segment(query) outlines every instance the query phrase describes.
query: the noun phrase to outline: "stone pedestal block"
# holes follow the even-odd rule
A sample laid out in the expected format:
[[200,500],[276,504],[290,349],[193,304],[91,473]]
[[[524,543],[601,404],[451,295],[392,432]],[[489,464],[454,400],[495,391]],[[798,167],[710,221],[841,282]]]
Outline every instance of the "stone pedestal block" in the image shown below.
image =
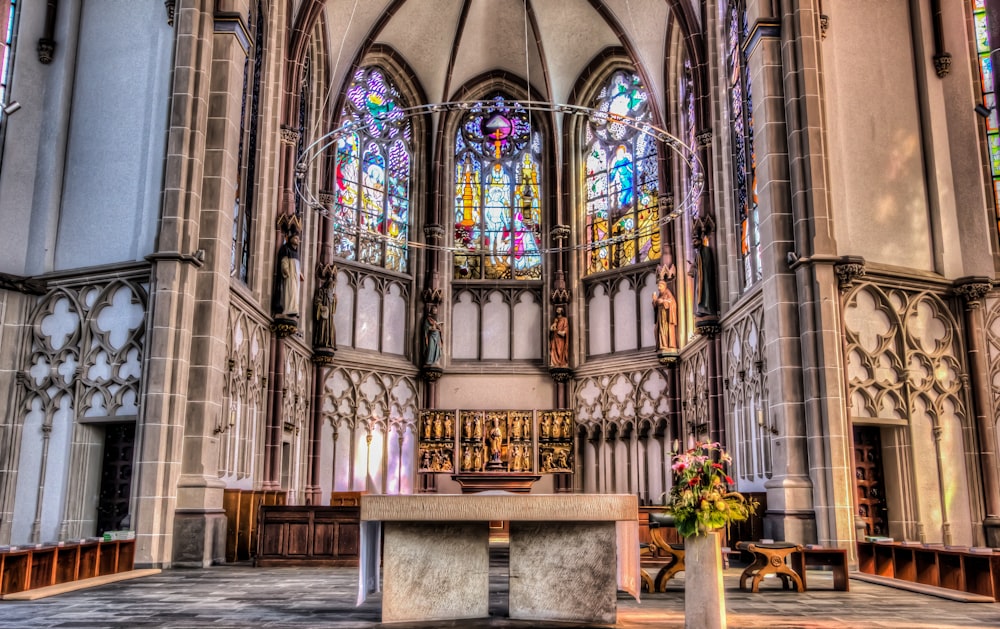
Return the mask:
[[227,524],[225,513],[221,511],[178,511],[174,514],[173,559],[172,566],[178,568],[205,568],[215,564],[225,564],[226,532]]
[[433,523],[425,522],[385,522],[384,535],[382,622],[424,621],[489,617],[489,537],[488,522]]
[[512,522],[510,532],[510,560],[509,615],[512,619],[567,621],[612,624],[616,622],[616,531],[614,522]]
[[726,625],[726,617],[723,578],[723,570],[720,543],[721,533],[713,532],[706,535],[693,536],[685,538],[685,629],[724,629]]

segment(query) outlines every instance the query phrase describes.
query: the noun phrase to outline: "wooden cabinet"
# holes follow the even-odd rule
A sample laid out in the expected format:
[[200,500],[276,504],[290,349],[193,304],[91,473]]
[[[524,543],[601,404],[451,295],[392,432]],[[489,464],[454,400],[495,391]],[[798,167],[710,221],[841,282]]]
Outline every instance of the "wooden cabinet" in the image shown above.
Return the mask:
[[360,531],[360,506],[299,506],[265,505],[260,507],[258,548],[255,562],[256,566],[302,565],[357,566],[359,559]]
[[86,541],[0,551],[0,595],[4,595],[98,576],[132,570],[134,565],[135,540]]
[[986,596],[1000,601],[1000,553],[979,553],[960,548],[892,543],[858,542],[859,572]]
[[285,491],[275,490],[248,490],[228,489],[224,491],[223,506],[227,519],[226,562],[249,561],[257,548],[257,525],[258,509],[263,505],[284,505],[286,501]]

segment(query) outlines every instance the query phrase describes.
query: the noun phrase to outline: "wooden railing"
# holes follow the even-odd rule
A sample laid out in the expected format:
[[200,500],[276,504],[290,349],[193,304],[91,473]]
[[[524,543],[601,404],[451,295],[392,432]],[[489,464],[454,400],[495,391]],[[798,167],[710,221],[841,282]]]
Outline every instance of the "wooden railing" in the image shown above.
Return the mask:
[[135,543],[133,539],[108,541],[88,540],[27,547],[14,547],[0,551],[0,596],[33,589],[132,570],[134,565]]

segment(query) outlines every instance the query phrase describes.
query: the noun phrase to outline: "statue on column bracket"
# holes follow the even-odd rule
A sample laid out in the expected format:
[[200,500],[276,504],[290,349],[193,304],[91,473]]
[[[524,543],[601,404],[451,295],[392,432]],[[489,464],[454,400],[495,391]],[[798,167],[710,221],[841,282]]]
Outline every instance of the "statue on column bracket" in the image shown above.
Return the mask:
[[422,358],[423,365],[426,370],[432,370],[441,371],[440,365],[442,354],[442,335],[441,324],[437,317],[438,307],[434,303],[428,306],[424,319],[422,329],[422,348],[423,354]]
[[661,363],[668,364],[675,362],[677,358],[678,347],[677,340],[677,302],[667,283],[675,277],[676,271],[670,251],[664,253],[664,260],[657,272],[657,289],[652,296],[652,304],[654,308],[658,356]]
[[550,360],[550,366],[554,368],[568,368],[569,364],[568,351],[568,344],[569,324],[566,316],[564,307],[560,305],[556,307],[555,314],[550,329],[549,356]]
[[710,243],[710,237],[715,227],[714,219],[708,213],[696,218],[692,227],[693,245],[695,258],[692,264],[691,272],[694,278],[694,313],[697,319],[696,327],[700,328],[701,321],[713,325],[717,322],[719,307],[715,255]]
[[300,221],[296,215],[282,215],[278,220],[278,228],[282,231],[284,240],[277,253],[272,294],[272,311],[275,317],[275,327],[279,335],[286,336],[297,332],[300,309],[300,284],[303,279],[300,264]]
[[317,283],[313,303],[313,332],[312,336],[314,352],[313,362],[329,363],[336,351],[336,334],[334,318],[337,310],[336,280],[338,268],[333,264],[318,264],[316,271]]

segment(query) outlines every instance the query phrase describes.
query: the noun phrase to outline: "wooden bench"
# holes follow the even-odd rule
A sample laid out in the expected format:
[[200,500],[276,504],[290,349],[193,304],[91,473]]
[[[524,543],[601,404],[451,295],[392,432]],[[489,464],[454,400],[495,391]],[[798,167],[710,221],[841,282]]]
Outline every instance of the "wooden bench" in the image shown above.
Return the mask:
[[802,582],[804,590],[807,586],[806,568],[810,566],[822,566],[832,568],[834,589],[840,591],[849,591],[849,584],[846,549],[838,548],[825,548],[807,547],[791,555],[792,568],[797,572]]
[[59,544],[35,545],[24,547],[11,547],[0,551],[0,597],[59,584],[130,571],[134,568],[135,539],[104,541],[89,539],[76,542],[63,542]]
[[804,550],[801,545],[790,543],[774,543],[764,544],[758,543],[738,542],[737,549],[753,553],[754,558],[753,562],[745,568],[740,578],[739,588],[745,591],[747,581],[751,579],[751,586],[750,591],[756,593],[762,580],[769,574],[773,574],[780,578],[784,589],[788,589],[793,585],[798,592],[803,592],[805,588],[802,577],[785,562],[789,556]]

